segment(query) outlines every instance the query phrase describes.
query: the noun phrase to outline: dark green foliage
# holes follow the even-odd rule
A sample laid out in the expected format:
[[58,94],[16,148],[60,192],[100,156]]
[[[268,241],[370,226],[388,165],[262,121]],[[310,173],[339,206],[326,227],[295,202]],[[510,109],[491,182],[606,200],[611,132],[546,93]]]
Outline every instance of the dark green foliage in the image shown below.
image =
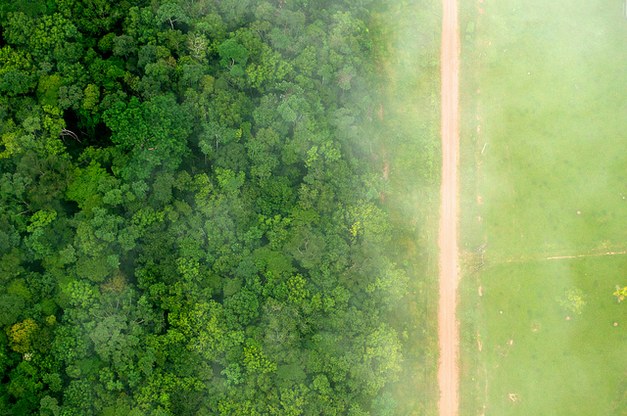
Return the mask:
[[373,105],[354,91],[368,82],[376,86],[367,10],[344,2],[234,0],[222,1],[41,0],[25,2],[9,1],[0,6],[0,319],[0,365],[4,382],[0,390],[0,413],[20,415],[249,415],[392,414],[395,403],[383,390],[397,379],[403,355],[398,331],[385,317],[406,293],[406,272],[381,254],[392,233],[385,210],[381,209],[374,171],[352,153],[362,139],[357,126],[372,122]]

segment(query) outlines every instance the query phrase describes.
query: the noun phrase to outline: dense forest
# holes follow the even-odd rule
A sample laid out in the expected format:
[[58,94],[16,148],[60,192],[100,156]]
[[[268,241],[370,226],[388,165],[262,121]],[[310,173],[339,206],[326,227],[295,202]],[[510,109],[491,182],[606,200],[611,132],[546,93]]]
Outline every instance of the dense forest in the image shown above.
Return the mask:
[[378,75],[369,16],[374,0],[4,0],[0,6],[0,372],[0,415],[378,415],[395,414],[395,402],[385,388],[399,379],[404,360],[403,327],[389,319],[408,290],[408,271],[380,248],[393,246],[394,229],[383,206],[387,174],[377,162],[378,146],[366,131],[377,123],[379,103],[370,96]]

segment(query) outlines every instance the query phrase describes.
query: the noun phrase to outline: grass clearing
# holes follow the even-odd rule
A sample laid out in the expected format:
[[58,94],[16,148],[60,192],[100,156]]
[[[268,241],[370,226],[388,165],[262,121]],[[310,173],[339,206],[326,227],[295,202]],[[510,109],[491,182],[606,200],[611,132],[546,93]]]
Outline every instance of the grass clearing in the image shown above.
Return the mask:
[[[535,414],[568,415],[621,414],[627,406],[625,395],[627,364],[622,353],[626,344],[627,309],[611,295],[616,284],[626,284],[627,255],[545,260],[554,256],[595,255],[627,249],[627,98],[624,93],[627,77],[624,65],[627,60],[627,25],[621,1],[606,2],[577,0],[568,4],[535,0],[522,3],[508,0],[462,4],[462,75],[462,254],[465,266],[461,302],[462,332],[462,414],[525,415]],[[580,314],[566,311],[558,299],[572,289],[579,289],[587,301]]]
[[463,109],[468,110],[464,139],[473,141],[465,144],[474,150],[474,165],[478,167],[476,196],[486,202],[479,210],[485,235],[489,236],[490,254],[495,259],[550,253],[578,253],[623,247],[627,239],[627,228],[623,226],[627,215],[627,177],[626,126],[627,102],[623,88],[627,83],[627,73],[624,69],[627,53],[624,41],[627,35],[627,20],[622,15],[620,2],[602,8],[583,1],[561,8],[537,1],[524,2],[505,1],[485,4],[483,14],[467,15],[467,19],[477,19],[473,35],[466,39],[463,56],[466,87]]
[[[488,268],[484,272],[465,281],[465,312],[462,317],[462,328],[474,328],[474,333],[464,332],[463,392],[465,397],[462,415],[480,414],[485,404],[487,415],[601,415],[618,414],[625,409],[625,363],[624,356],[626,316],[625,305],[618,304],[612,294],[613,283],[624,279],[624,272],[627,268],[627,257],[595,258],[501,265]],[[567,294],[578,290],[582,293],[584,304],[578,313],[572,309]],[[479,296],[479,286],[483,296]]]
[[438,388],[433,382],[437,377],[437,242],[440,152],[439,139],[439,54],[440,2],[418,3],[412,0],[381,1],[373,15],[373,26],[378,32],[373,36],[384,41],[376,45],[381,89],[375,92],[381,103],[374,116],[380,130],[376,132],[374,163],[379,164],[386,187],[381,199],[392,220],[395,238],[390,257],[403,264],[408,271],[411,286],[409,295],[392,319],[404,328],[405,356],[403,366],[403,374],[391,393],[397,405],[394,414],[411,415],[437,415]]

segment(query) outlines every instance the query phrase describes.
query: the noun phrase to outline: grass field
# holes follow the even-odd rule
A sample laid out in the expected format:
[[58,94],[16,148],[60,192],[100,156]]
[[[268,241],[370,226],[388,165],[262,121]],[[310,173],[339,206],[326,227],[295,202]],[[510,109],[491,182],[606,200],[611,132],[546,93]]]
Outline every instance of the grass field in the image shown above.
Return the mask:
[[389,256],[407,269],[410,280],[410,292],[398,309],[398,314],[389,318],[403,328],[404,352],[403,373],[391,392],[393,399],[397,404],[392,414],[431,416],[437,414],[437,386],[434,382],[437,371],[437,254],[437,233],[440,154],[439,137],[439,53],[440,5],[438,1],[418,2],[414,0],[379,1],[370,26],[378,32],[372,35],[381,42],[375,45],[378,57],[377,62],[381,88],[371,93],[381,102],[375,115],[379,129],[376,133],[375,163],[379,165],[386,184],[385,192],[381,196],[384,207],[391,217],[394,229],[394,242],[390,249]]
[[[464,269],[461,305],[463,347],[462,366],[462,415],[627,415],[627,305],[617,303],[612,293],[616,284],[627,285],[627,255],[599,256],[604,253],[627,251],[627,79],[627,24],[622,1],[576,1],[566,2],[486,0],[463,3],[462,25],[462,214],[462,241]],[[568,293],[581,294],[585,303],[577,314],[564,300]],[[558,256],[581,256],[577,258],[546,260]]]

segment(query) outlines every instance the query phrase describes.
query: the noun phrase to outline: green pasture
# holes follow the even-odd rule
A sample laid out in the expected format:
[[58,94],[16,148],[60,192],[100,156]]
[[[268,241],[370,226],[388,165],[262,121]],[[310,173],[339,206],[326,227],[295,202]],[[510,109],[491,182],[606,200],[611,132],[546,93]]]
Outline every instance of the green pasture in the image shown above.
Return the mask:
[[593,1],[557,2],[531,1],[485,1],[482,15],[475,9],[467,10],[462,24],[465,40],[463,54],[464,69],[462,77],[465,86],[463,108],[465,120],[464,143],[472,172],[464,172],[476,178],[474,194],[468,195],[464,207],[477,204],[476,197],[481,197],[483,204],[475,208],[482,234],[471,232],[471,237],[487,243],[487,255],[496,260],[517,257],[582,253],[625,248],[627,240],[627,108],[627,69],[627,22],[620,1]]
[[[488,268],[479,276],[470,277],[465,286],[465,311],[462,315],[463,335],[463,415],[476,415],[485,409],[485,415],[550,415],[554,416],[595,415],[625,415],[627,403],[625,393],[627,387],[625,354],[627,317],[626,305],[618,304],[612,294],[615,285],[624,279],[627,268],[627,258],[623,257],[595,258],[503,265]],[[579,307],[567,296],[578,292],[584,301]],[[483,289],[479,297],[478,285]]]
[[379,88],[370,92],[377,101],[373,115],[375,131],[365,132],[364,138],[373,137],[371,146],[372,162],[379,166],[380,178],[384,184],[380,198],[392,221],[394,240],[389,246],[380,248],[388,251],[389,257],[407,269],[410,283],[409,294],[389,321],[397,323],[402,329],[405,355],[401,377],[391,391],[396,406],[395,415],[436,415],[438,391],[433,381],[437,376],[437,243],[440,157],[439,136],[439,85],[440,11],[441,5],[438,1],[418,2],[414,0],[381,1],[373,11],[370,25],[377,57],[377,72],[379,79]]
[[[600,256],[605,253],[627,251],[627,79],[627,24],[622,1],[487,1],[462,3],[462,251],[464,270],[461,305],[463,344],[462,415],[481,414],[485,406],[485,415],[588,415],[625,414],[626,345],[627,305],[618,305],[612,293],[616,284],[627,285],[627,255]],[[569,313],[557,299],[570,289],[582,291],[587,303],[580,314]],[[552,256],[598,256],[549,261]]]

